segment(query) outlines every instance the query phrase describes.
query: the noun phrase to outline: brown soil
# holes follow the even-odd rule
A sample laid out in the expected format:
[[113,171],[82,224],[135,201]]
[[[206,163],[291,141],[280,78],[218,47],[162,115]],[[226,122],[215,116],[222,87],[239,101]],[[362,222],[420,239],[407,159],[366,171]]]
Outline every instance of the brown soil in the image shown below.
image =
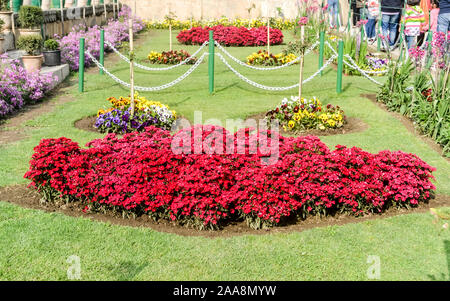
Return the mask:
[[[346,124],[342,127],[338,129],[329,129],[323,130],[313,129],[299,132],[295,132],[285,131],[280,127],[280,133],[284,136],[306,136],[310,135],[317,136],[326,136],[346,134],[361,132],[366,130],[370,127],[361,120],[353,117],[349,117]],[[253,119],[258,121],[265,118],[265,113],[259,113],[248,118],[246,120]]]
[[76,121],[74,125],[77,128],[81,130],[99,133],[99,131],[94,127],[95,121],[96,123],[97,116],[89,116],[82,119]]
[[362,222],[370,220],[378,219],[412,213],[423,213],[428,212],[430,208],[445,207],[450,206],[450,196],[439,195],[426,204],[421,204],[418,208],[406,209],[400,209],[392,208],[381,214],[372,214],[361,217],[357,217],[346,215],[340,215],[324,217],[309,217],[305,220],[283,226],[260,230],[254,230],[248,227],[245,222],[237,222],[226,225],[223,229],[216,231],[198,230],[191,228],[179,226],[169,221],[162,221],[156,222],[150,219],[146,216],[141,216],[134,218],[124,218],[120,215],[114,214],[111,212],[101,213],[83,212],[83,206],[75,203],[70,203],[66,205],[58,206],[52,203],[41,202],[41,196],[33,189],[26,188],[26,185],[14,185],[0,188],[0,200],[18,205],[27,208],[42,210],[48,212],[56,212],[64,214],[68,216],[86,218],[92,220],[124,226],[151,228],[156,231],[177,234],[183,236],[199,236],[211,238],[220,237],[226,237],[242,235],[257,235],[275,233],[279,233],[300,232],[311,228]]
[[[380,108],[397,119],[402,122],[406,129],[417,137],[418,137],[423,141],[431,148],[442,156],[443,152],[443,147],[431,138],[427,136],[422,134],[420,130],[414,124],[412,120],[405,116],[397,112],[389,111],[385,104],[377,101],[376,94],[362,94],[359,96],[368,98],[370,100]],[[443,158],[450,162],[450,158],[444,157]]]

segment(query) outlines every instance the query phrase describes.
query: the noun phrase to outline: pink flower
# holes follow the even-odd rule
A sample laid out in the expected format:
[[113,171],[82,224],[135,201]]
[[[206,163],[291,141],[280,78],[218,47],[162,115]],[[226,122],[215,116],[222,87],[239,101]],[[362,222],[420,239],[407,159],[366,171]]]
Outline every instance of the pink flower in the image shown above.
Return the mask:
[[298,20],[298,25],[303,26],[307,24],[308,22],[308,17],[301,17],[299,21]]

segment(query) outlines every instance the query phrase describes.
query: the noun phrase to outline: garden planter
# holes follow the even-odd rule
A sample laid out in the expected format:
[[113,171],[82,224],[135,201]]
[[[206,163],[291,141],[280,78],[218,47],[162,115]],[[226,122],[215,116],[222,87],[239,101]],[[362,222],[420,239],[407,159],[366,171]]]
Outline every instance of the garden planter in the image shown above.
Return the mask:
[[4,22],[5,23],[2,28],[4,32],[8,32],[11,31],[12,25],[12,12],[9,12],[3,11],[1,12],[0,13],[0,20],[1,18]]
[[1,35],[0,37],[0,54],[3,54],[4,52],[3,48],[4,46],[4,39]]
[[44,10],[49,10],[51,6],[51,0],[42,0],[41,9]]
[[28,56],[28,55],[22,57],[22,61],[25,69],[26,69],[27,72],[33,72],[41,69],[42,63],[42,55],[36,56]]
[[43,51],[44,62],[45,66],[56,66],[61,65],[61,50],[55,50],[53,51]]
[[39,35],[41,34],[41,30],[38,28],[34,29],[30,29],[20,28],[19,31],[19,36],[25,36],[34,35],[38,34]]

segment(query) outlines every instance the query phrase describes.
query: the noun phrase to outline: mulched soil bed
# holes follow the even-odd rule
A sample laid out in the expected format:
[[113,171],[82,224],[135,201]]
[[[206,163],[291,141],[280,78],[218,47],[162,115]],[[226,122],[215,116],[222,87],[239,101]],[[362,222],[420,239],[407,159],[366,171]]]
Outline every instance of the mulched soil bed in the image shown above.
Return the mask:
[[[359,96],[367,98],[370,100],[380,108],[397,119],[402,122],[406,129],[417,137],[418,137],[423,141],[431,148],[442,156],[443,152],[443,147],[431,138],[425,135],[417,128],[412,120],[405,116],[397,112],[390,111],[384,103],[378,102],[376,94],[362,94]],[[450,162],[450,158],[444,157],[443,158]]]
[[[346,134],[361,132],[366,130],[370,127],[361,120],[357,118],[352,117],[348,117],[347,122],[344,126],[338,129],[330,129],[322,130],[314,129],[298,132],[285,131],[280,126],[280,134],[284,136],[307,136],[311,135],[316,136],[326,136]],[[249,117],[247,120],[253,119],[258,121],[265,118],[265,113],[260,113]]]
[[93,132],[100,133],[94,126],[95,122],[96,122],[97,116],[88,116],[90,117],[86,117],[75,122],[74,126],[79,129],[81,130]]
[[48,212],[56,212],[64,214],[68,216],[88,218],[88,219],[103,222],[124,226],[151,228],[156,231],[163,232],[172,233],[184,236],[201,236],[210,238],[221,237],[227,237],[239,235],[258,235],[272,233],[281,233],[298,232],[317,227],[323,227],[333,225],[342,225],[350,223],[354,223],[412,213],[421,213],[428,212],[430,208],[442,207],[446,207],[450,206],[450,196],[439,195],[426,204],[421,204],[418,208],[406,209],[400,209],[392,208],[381,214],[372,214],[361,217],[357,217],[346,215],[340,215],[324,217],[309,217],[305,220],[287,225],[275,227],[270,229],[256,230],[250,229],[245,222],[240,222],[232,223],[217,231],[202,231],[186,227],[180,226],[168,221],[164,221],[155,222],[146,216],[141,216],[134,218],[124,218],[120,215],[111,212],[101,213],[86,213],[82,212],[84,207],[80,204],[72,203],[59,207],[52,203],[41,202],[41,197],[34,189],[30,189],[24,184],[0,188],[0,200],[18,205],[22,207],[41,210]]

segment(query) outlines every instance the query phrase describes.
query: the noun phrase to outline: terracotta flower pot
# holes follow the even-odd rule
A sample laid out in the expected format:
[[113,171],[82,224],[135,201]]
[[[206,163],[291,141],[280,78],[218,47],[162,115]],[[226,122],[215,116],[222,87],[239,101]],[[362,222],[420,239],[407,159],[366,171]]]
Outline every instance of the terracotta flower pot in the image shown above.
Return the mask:
[[12,12],[7,12],[4,11],[0,12],[0,19],[2,19],[3,20],[5,24],[3,25],[2,30],[5,32],[10,32],[12,27],[12,20],[11,15],[12,17]]
[[27,72],[33,72],[41,69],[43,58],[43,56],[42,55],[36,56],[31,56],[27,55],[22,57],[22,61],[25,69],[26,69]]

